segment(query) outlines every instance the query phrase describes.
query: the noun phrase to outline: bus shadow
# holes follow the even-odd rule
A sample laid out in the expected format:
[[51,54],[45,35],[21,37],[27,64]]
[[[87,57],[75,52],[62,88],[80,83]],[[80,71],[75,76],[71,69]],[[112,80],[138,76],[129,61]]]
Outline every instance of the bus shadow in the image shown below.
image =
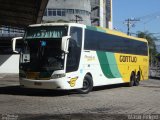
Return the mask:
[[149,85],[145,86],[144,84],[142,87],[151,88],[160,88],[160,86],[156,86],[152,85],[154,86]]
[[94,91],[98,91],[110,89],[114,89],[123,87],[127,87],[127,84],[121,83],[123,84],[119,84],[109,85],[94,87],[93,90]]
[[7,86],[5,87],[0,87],[0,94],[13,95],[28,96],[34,96],[47,97],[51,97],[64,96],[76,93],[74,91],[70,91],[58,90],[50,90],[36,89],[22,88],[19,86]]
[[[29,96],[48,97],[54,97],[63,96],[72,95],[74,96],[75,94],[79,96],[84,96],[81,94],[77,94],[79,93],[75,90],[49,90],[37,89],[21,88],[21,87],[17,85],[18,86],[10,86],[0,87],[0,94],[11,95]],[[126,87],[126,85],[124,84],[118,84],[114,85],[110,85],[98,87],[94,87],[93,89],[93,93],[95,91],[99,91],[103,90],[112,89],[124,87]]]
[[160,80],[160,77],[149,77],[150,79],[155,80]]

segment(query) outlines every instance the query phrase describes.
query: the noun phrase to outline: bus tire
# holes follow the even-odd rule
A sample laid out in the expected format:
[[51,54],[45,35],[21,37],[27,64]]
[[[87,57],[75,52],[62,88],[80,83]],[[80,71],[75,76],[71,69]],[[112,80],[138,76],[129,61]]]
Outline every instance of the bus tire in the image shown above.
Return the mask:
[[90,92],[91,90],[92,92],[93,86],[93,81],[91,76],[90,75],[86,75],[84,78],[83,83],[83,88],[79,89],[78,88],[78,93],[82,94],[86,94]]
[[128,83],[128,87],[130,87],[134,86],[135,80],[135,75],[132,71],[130,78],[130,82]]
[[134,84],[136,86],[138,86],[140,81],[140,73],[138,71]]

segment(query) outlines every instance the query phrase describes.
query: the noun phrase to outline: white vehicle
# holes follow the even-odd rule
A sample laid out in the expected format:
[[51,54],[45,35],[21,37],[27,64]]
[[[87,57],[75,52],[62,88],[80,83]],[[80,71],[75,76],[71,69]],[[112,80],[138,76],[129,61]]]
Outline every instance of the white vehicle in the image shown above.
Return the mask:
[[148,76],[153,77],[157,78],[155,77],[160,78],[160,67],[154,67],[150,68],[150,69],[149,73],[150,71],[150,75]]
[[[38,24],[29,26],[23,39],[24,43],[24,47],[20,53],[20,63],[19,67],[20,71],[19,75],[20,79],[20,85],[29,88],[52,89],[62,89],[66,90],[73,89],[78,89],[80,93],[87,93],[91,91],[94,86],[98,86],[121,83],[129,83],[129,86],[138,85],[140,80],[144,80],[148,79],[148,45],[146,40],[138,38],[128,36],[124,34],[106,29],[97,27],[93,27],[75,23],[49,23],[45,24]],[[16,45],[12,45],[15,52],[16,52]]]
[[160,65],[159,58],[157,56],[157,60],[154,65],[153,62],[150,67],[149,74],[150,77],[156,78],[160,78]]

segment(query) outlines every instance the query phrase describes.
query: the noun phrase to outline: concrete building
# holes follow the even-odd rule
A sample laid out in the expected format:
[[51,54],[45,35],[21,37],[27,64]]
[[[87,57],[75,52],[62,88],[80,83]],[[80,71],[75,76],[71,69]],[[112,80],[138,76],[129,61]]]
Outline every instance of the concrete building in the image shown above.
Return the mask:
[[112,29],[112,0],[90,0],[91,4],[91,24],[95,26],[107,27],[108,28]]
[[49,0],[49,2],[48,4],[43,18],[44,22],[60,22],[64,21],[69,22],[73,22],[82,23],[82,24],[98,26],[110,28],[112,29],[112,0]]
[[60,21],[72,22],[83,23],[81,24],[91,25],[90,14],[91,16],[91,11],[90,0],[49,0],[45,13],[43,19],[44,22],[62,22]]

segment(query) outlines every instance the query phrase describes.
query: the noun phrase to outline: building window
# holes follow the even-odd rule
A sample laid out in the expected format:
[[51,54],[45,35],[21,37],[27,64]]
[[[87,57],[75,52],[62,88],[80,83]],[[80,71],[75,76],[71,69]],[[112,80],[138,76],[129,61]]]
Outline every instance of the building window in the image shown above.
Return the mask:
[[59,8],[57,11],[57,16],[62,16],[62,12]]
[[76,9],[75,10],[75,14],[79,14],[80,12],[80,10]]
[[56,9],[53,9],[53,16],[57,16],[57,12]]
[[74,14],[74,9],[67,9],[67,13],[72,14]]
[[48,16],[53,16],[52,11],[52,9],[48,9]]
[[84,10],[74,9],[56,9],[48,8],[50,9],[46,9],[44,15],[45,16],[66,16],[66,13],[71,14],[78,14],[85,15],[89,16],[90,14],[90,12]]
[[66,14],[65,9],[62,9],[62,16],[66,16]]

